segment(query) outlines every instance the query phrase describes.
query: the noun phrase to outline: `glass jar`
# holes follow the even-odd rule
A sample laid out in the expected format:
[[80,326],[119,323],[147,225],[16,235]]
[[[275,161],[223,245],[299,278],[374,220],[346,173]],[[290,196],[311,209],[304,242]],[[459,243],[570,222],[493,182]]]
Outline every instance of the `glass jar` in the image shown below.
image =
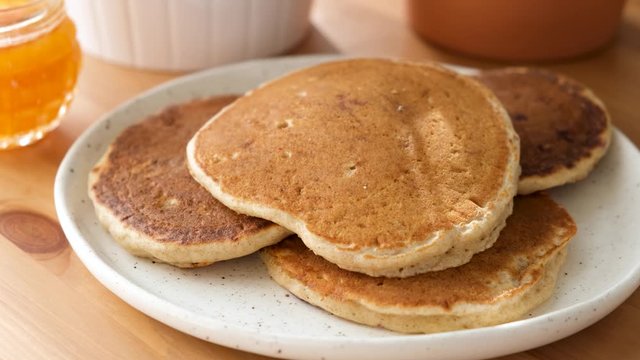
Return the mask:
[[76,38],[74,25],[66,15],[64,8],[64,0],[0,0],[0,149],[6,149],[30,144],[38,140],[58,126],[60,119],[65,113],[72,99],[80,64],[81,54]]

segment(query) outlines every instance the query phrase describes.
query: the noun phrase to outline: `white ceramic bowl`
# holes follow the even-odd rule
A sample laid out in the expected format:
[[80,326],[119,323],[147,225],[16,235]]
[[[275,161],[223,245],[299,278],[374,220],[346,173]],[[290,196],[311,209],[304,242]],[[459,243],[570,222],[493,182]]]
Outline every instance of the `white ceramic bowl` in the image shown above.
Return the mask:
[[279,54],[291,48],[303,38],[309,26],[309,12],[312,0],[66,0],[67,11],[78,27],[78,37],[84,51],[111,62],[148,69],[177,71],[198,69],[246,59],[263,57]]

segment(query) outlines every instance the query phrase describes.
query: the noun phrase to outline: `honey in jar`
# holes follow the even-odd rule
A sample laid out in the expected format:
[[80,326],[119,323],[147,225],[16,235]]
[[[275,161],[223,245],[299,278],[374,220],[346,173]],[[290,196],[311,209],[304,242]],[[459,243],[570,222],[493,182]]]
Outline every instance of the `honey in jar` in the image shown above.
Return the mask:
[[0,0],[0,149],[4,149],[28,145],[38,140],[56,127],[70,104],[79,69],[81,54],[75,35],[75,27],[64,11],[63,0]]

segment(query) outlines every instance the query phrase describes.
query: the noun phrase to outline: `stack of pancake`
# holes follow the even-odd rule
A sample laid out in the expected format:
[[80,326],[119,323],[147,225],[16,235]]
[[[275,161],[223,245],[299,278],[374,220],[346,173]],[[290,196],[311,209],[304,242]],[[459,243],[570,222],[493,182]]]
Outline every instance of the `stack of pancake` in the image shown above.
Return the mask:
[[474,77],[463,76],[435,64],[372,59],[355,59],[326,63],[287,74],[241,96],[216,97],[173,106],[123,131],[91,172],[89,192],[99,218],[116,240],[131,253],[182,267],[197,267],[259,251],[272,279],[300,298],[345,319],[402,332],[425,333],[486,326],[515,320],[550,297],[569,242],[577,228],[566,211],[540,190],[583,179],[608,149],[612,126],[603,104],[584,86],[563,76],[535,69],[513,68],[482,72]]

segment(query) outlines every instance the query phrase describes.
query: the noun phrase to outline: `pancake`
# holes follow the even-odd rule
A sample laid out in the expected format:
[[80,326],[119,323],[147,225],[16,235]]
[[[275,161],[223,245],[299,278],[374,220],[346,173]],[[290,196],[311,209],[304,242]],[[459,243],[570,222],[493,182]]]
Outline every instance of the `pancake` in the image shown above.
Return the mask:
[[100,222],[125,249],[135,255],[151,258],[180,267],[194,267],[207,265],[222,260],[243,256],[280,240],[290,232],[268,221],[237,214],[217,201],[190,176],[185,163],[185,146],[191,137],[209,118],[234,100],[235,96],[221,96],[170,107],[123,131],[111,145],[106,153],[89,174],[89,194]]
[[490,91],[473,80],[433,64],[371,59],[354,59],[327,63],[301,70],[272,81],[243,96],[216,116],[194,136],[187,148],[188,165],[193,176],[221,202],[238,212],[270,220],[295,232],[312,251],[343,268],[376,276],[403,277],[460,265],[493,243],[511,210],[519,173],[519,142],[505,111]]
[[507,68],[481,72],[477,78],[495,93],[509,113],[515,129],[521,140],[521,162],[522,170],[518,193],[525,194],[577,181],[586,177],[606,152],[610,143],[612,128],[610,118],[604,105],[587,87],[567,77],[547,71],[528,68]]
[[275,281],[301,299],[340,317],[359,323],[407,333],[430,333],[494,325],[519,319],[552,295],[560,268],[565,257],[565,247],[576,231],[576,226],[569,214],[546,195],[536,194],[516,198],[513,212],[494,246],[474,256],[469,263],[459,267],[403,278],[378,278],[344,270],[307,250],[294,235],[275,245],[261,250],[261,256],[271,276]]

